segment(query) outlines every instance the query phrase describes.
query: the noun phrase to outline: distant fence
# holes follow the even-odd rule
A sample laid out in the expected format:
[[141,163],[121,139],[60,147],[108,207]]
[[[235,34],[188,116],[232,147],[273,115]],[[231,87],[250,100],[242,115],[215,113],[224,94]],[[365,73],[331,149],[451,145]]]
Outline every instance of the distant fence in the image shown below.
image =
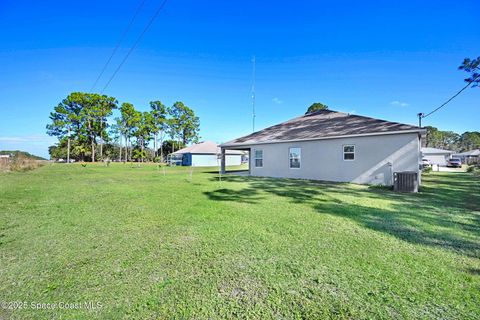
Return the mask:
[[464,162],[468,165],[480,164],[480,157],[470,157],[466,158]]

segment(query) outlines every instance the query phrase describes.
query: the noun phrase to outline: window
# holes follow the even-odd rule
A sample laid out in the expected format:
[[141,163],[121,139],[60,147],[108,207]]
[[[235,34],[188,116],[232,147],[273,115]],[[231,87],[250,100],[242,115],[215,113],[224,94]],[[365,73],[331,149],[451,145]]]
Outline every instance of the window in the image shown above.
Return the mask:
[[290,148],[289,151],[289,164],[290,168],[292,168],[299,169],[301,164],[301,148]]
[[353,145],[344,145],[343,148],[343,159],[346,161],[351,161],[355,160],[355,146]]
[[255,150],[254,155],[254,161],[255,167],[263,167],[263,150]]

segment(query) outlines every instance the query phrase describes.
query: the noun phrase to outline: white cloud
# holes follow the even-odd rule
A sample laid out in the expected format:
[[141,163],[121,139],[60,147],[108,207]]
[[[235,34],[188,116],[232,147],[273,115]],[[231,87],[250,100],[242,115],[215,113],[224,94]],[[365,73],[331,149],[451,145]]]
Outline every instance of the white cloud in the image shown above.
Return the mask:
[[408,103],[396,100],[393,101],[392,102],[391,100],[390,105],[404,107],[409,106],[409,104]]
[[278,98],[279,97],[275,97],[271,100],[276,104],[282,104],[283,102],[284,101]]
[[0,136],[0,142],[7,143],[15,143],[22,142],[37,143],[35,142],[41,143],[46,142],[48,143],[56,141],[56,139],[52,137],[44,135],[26,135],[24,136]]

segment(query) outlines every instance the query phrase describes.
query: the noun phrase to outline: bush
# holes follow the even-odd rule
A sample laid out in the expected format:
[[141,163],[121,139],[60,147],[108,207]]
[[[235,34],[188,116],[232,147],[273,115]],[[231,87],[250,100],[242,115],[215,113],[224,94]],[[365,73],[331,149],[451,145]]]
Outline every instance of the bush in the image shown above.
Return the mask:
[[162,157],[158,156],[153,159],[154,162],[163,164],[164,163]]
[[3,167],[4,171],[13,171],[22,172],[36,169],[37,168],[44,165],[45,161],[37,160],[26,157],[20,154],[19,154],[15,156]]
[[0,172],[4,172],[9,171],[10,166],[10,162],[9,159],[0,159]]
[[476,175],[480,175],[480,165],[470,165],[469,167],[468,165],[467,172],[472,173]]
[[432,168],[433,167],[429,166],[427,167],[426,167],[422,169],[422,173],[426,173],[425,174],[432,172]]

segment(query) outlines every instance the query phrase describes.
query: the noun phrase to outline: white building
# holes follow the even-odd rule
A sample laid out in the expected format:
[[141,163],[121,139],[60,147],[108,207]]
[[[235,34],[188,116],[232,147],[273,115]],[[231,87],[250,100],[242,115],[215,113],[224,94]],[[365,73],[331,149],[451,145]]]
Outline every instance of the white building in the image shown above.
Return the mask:
[[467,151],[455,154],[453,154],[453,157],[458,158],[460,158],[462,162],[468,164],[479,163],[480,155],[480,149],[476,149],[468,151]]
[[419,171],[421,140],[427,130],[415,126],[327,110],[323,110],[301,116],[240,138],[225,143],[220,146],[223,154],[228,154],[228,150],[245,150],[250,152],[249,174],[253,176],[281,177],[372,184],[393,185],[393,172],[414,171],[420,181]]
[[[173,153],[168,156],[168,162],[172,164],[187,166],[205,167],[210,166],[218,166],[220,163],[219,159],[220,153],[220,147],[215,142],[209,141],[205,141],[179,150]],[[226,153],[226,166],[236,166],[241,164],[243,151],[233,150]]]
[[454,151],[428,147],[423,147],[425,148],[421,148],[422,158],[425,159],[429,160],[432,165],[446,166]]
[[11,156],[8,154],[1,154],[0,157],[0,164],[7,164],[10,160]]

